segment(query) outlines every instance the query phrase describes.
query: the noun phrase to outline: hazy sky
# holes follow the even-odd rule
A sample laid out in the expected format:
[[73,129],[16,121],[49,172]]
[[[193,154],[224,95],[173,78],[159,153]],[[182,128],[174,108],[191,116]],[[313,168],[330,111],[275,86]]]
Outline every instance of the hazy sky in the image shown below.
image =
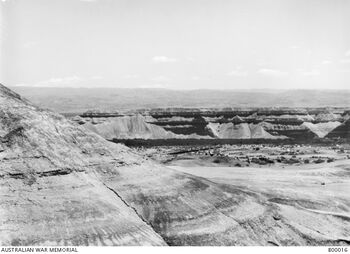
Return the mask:
[[0,0],[1,44],[0,82],[6,85],[69,86],[159,87],[181,89],[209,88],[213,89],[258,88],[317,88],[350,89],[350,0],[83,0]]

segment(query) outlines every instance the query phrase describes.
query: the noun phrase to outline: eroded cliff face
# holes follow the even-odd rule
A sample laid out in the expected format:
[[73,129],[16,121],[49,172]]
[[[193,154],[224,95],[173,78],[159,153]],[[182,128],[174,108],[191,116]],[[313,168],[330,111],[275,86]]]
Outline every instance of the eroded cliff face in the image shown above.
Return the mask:
[[[73,120],[109,140],[131,140],[135,139],[146,140],[154,139],[159,140],[178,139],[176,140],[187,139],[197,139],[254,140],[260,140],[287,139],[292,142],[304,142],[306,143],[323,139],[329,139],[328,133],[346,121],[348,117],[347,111],[343,108],[292,109],[288,108],[274,109],[275,108],[249,109],[242,110],[234,109],[184,109],[159,109],[127,112],[124,116],[119,113],[103,113],[99,112],[91,113],[88,112],[72,118]],[[346,140],[347,136],[343,132],[339,132],[338,137]],[[336,138],[333,134],[332,138]]]
[[160,127],[146,122],[144,117],[140,115],[133,116],[125,116],[116,118],[108,119],[102,123],[98,124],[94,124],[88,123],[84,124],[84,127],[100,135],[105,138],[110,140],[114,139],[132,139],[136,138],[151,139],[161,139],[176,138],[177,135],[171,132],[169,132]]
[[[305,211],[299,207],[299,203],[285,196],[282,201],[271,194],[254,191],[233,184],[215,182],[202,177],[161,166],[134,153],[124,146],[108,142],[101,137],[74,124],[57,114],[39,109],[22,99],[16,94],[0,85],[0,194],[1,198],[0,215],[0,245],[190,245],[328,245],[349,243],[349,233],[350,223],[347,217]],[[327,209],[327,203],[303,201],[302,205],[322,210]],[[336,200],[342,203],[342,209],[348,209],[349,204],[342,200]],[[307,222],[300,220],[296,223],[295,213],[301,218],[307,217]],[[328,231],[331,224],[332,232]]]
[[108,140],[119,139],[175,139],[198,138],[210,138],[209,136],[205,137],[194,134],[190,135],[180,135],[166,130],[160,126],[147,122],[150,121],[155,121],[151,117],[147,117],[138,114],[131,116],[113,117],[101,119],[101,117],[97,122],[93,117],[83,124],[83,127],[96,133]]

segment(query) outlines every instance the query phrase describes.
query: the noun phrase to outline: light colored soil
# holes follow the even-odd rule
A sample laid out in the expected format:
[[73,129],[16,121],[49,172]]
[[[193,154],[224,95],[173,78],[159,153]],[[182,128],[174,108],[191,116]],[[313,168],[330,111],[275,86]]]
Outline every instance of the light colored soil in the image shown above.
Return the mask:
[[[335,237],[341,239],[350,239],[350,229],[343,227],[338,223],[349,224],[350,218],[350,160],[343,160],[328,164],[316,165],[290,166],[283,168],[267,168],[251,167],[247,168],[235,167],[191,167],[171,166],[169,167],[181,172],[205,178],[215,183],[223,184],[256,194],[260,201],[266,200],[275,203],[279,208],[279,216],[288,222],[290,226],[299,230],[303,234],[315,237]],[[257,208],[244,205],[241,209],[245,209],[259,211]]]

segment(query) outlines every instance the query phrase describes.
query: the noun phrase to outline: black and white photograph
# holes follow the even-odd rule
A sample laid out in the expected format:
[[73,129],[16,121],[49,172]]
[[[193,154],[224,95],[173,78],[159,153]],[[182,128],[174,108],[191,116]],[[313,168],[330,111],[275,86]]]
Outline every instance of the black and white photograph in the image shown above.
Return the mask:
[[[348,253],[350,243],[350,0],[0,0],[0,252],[25,253],[111,253],[134,250],[141,254],[147,245],[151,254],[169,251],[234,253],[261,252],[263,246],[276,253],[294,250],[304,253]],[[191,247],[183,249],[168,246]]]

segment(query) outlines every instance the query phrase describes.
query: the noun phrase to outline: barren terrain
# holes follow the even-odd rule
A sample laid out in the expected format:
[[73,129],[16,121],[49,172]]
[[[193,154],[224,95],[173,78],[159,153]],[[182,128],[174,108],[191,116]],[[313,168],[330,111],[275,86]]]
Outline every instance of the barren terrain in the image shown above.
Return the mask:
[[[350,244],[349,195],[349,143],[311,145],[253,144],[206,146],[129,147],[109,141],[74,121],[69,120],[59,114],[39,108],[0,84],[0,245],[208,245],[346,245]],[[334,137],[348,137],[348,122],[343,118],[343,123],[335,129]],[[146,124],[141,128],[126,128],[124,134],[136,135],[133,131],[148,133],[152,129]],[[118,135],[118,128],[113,130]]]

